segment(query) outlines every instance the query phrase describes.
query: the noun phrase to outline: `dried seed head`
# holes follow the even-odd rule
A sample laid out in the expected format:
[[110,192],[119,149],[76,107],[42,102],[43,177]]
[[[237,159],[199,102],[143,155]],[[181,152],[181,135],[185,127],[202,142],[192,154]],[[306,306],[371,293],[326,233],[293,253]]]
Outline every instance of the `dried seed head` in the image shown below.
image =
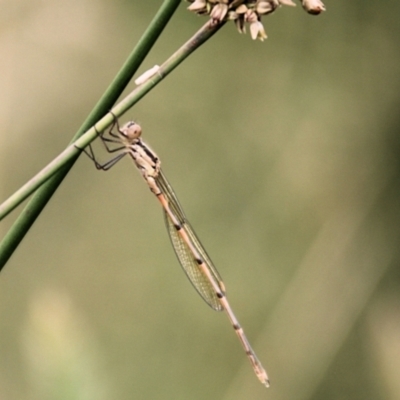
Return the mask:
[[267,38],[267,36],[263,26],[261,22],[259,21],[255,21],[251,23],[250,24],[250,33],[253,40],[258,39],[262,41]]
[[[192,3],[187,9],[201,15],[209,15],[213,20],[219,22],[229,20],[233,20],[240,34],[246,32],[245,24],[248,23],[250,27],[250,31],[252,39],[260,39],[262,42],[267,36],[261,21],[261,16],[270,14],[277,10],[280,6],[296,6],[292,0],[186,0]],[[321,0],[301,0],[303,7],[308,13],[317,15],[326,9]]]
[[246,33],[246,31],[245,22],[243,18],[238,18],[234,20],[236,26],[239,33]]
[[189,11],[193,11],[197,13],[204,11],[207,7],[206,6],[206,0],[196,0],[187,8]]
[[302,5],[303,7],[309,14],[316,15],[320,14],[321,12],[327,10],[321,0],[302,0]]
[[259,1],[256,3],[255,12],[260,15],[265,15],[275,11],[275,9],[279,7],[279,2],[273,1],[261,0],[263,1]]
[[218,3],[220,4],[216,4],[212,9],[210,15],[213,20],[221,21],[224,20],[225,17],[228,11],[228,5],[226,4]]

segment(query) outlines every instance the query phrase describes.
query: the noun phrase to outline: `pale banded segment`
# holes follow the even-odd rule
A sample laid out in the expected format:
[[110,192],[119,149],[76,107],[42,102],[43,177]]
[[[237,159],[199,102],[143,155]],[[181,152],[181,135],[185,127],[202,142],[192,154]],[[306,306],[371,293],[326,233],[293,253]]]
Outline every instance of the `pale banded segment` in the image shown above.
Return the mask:
[[[110,168],[126,154],[130,155],[151,190],[157,197],[164,211],[166,226],[175,252],[180,263],[188,278],[205,302],[217,311],[225,310],[230,321],[246,353],[256,375],[263,385],[269,387],[268,375],[254,352],[225,295],[225,288],[221,277],[191,226],[186,217],[174,191],[160,168],[160,160],[153,150],[140,139],[141,129],[139,125],[132,121],[119,128],[117,120],[116,123],[118,128],[117,133],[112,131],[113,125],[109,131],[110,139],[101,134],[100,136],[106,148],[110,153],[120,149],[121,153],[104,165],[99,165],[94,158],[93,152],[87,153],[94,161],[98,169],[106,170]],[[107,143],[113,143],[121,145],[116,149],[111,149]]]
[[225,290],[221,277],[206,252],[186,218],[173,190],[161,170],[156,180],[162,192],[158,197],[160,202],[164,209],[165,221],[171,241],[177,257],[184,271],[195,288],[201,296],[214,310],[219,311],[223,309],[215,290],[213,286],[199,267],[202,263],[207,263],[214,281],[217,282],[218,290],[223,294]]

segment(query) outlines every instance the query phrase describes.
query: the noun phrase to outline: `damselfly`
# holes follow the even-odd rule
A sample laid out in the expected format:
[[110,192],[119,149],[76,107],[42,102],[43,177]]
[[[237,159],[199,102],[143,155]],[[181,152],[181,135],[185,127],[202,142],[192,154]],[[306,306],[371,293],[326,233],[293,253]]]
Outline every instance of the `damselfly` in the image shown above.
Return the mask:
[[[95,163],[97,169],[108,170],[126,155],[130,155],[149,187],[163,207],[166,225],[176,255],[184,271],[198,293],[211,308],[217,311],[225,311],[247,355],[255,373],[262,384],[269,388],[269,380],[266,372],[251,346],[230,305],[226,297],[224,284],[221,277],[191,226],[186,217],[174,191],[160,168],[160,160],[154,151],[145,143],[141,139],[141,127],[133,121],[126,123],[121,129],[116,118],[106,137],[103,133],[98,134],[109,153],[119,152],[117,156],[102,165],[97,162],[89,145],[90,152],[85,151]],[[112,131],[116,125],[116,132]]]

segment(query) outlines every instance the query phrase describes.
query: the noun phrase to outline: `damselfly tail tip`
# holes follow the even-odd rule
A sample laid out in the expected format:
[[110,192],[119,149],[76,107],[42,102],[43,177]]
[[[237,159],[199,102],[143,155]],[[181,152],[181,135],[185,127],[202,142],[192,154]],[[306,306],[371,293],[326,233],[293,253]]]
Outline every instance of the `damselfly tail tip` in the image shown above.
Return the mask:
[[264,368],[260,367],[262,368],[256,371],[255,371],[258,378],[263,385],[267,388],[271,387],[270,386],[270,382],[267,374]]
[[270,386],[270,382],[268,378],[264,376],[262,377],[263,376],[258,376],[259,379],[263,386],[266,386],[264,387],[269,388]]

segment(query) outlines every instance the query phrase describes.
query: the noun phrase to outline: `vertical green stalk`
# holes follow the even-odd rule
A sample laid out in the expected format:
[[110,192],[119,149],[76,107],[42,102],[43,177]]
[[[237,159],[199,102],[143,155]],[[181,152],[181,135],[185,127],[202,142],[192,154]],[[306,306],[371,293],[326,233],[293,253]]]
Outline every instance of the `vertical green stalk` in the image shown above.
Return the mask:
[[[165,27],[180,3],[180,0],[165,0],[159,10],[123,66],[85,121],[72,140],[73,141],[79,137],[107,112],[114,104],[150,50]],[[79,155],[78,153],[74,158],[45,183],[42,186],[35,194],[21,213],[0,244],[0,271],[21,241],[71,168]]]

